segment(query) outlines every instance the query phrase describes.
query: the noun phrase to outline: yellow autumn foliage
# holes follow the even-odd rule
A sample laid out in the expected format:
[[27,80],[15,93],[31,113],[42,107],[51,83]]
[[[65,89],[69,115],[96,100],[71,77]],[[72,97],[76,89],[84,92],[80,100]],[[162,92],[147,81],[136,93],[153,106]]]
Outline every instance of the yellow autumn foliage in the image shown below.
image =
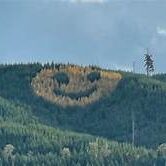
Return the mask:
[[[59,69],[54,68],[52,69],[44,69],[37,73],[36,77],[33,78],[32,82],[32,86],[36,94],[54,103],[65,107],[66,106],[84,106],[92,103],[97,101],[98,100],[104,95],[112,91],[116,86],[118,82],[121,78],[122,76],[118,73],[109,71],[101,70],[96,70],[95,71],[100,72],[101,79],[100,77],[100,79],[93,82],[91,82],[87,79],[87,75],[92,72],[95,70],[90,68],[92,67],[84,67],[67,65],[67,66],[60,67]],[[68,75],[70,80],[68,84],[67,85],[63,84],[59,86],[59,85],[57,81],[53,79],[54,75],[59,72],[64,72]],[[57,96],[54,92],[55,89],[59,90],[67,94],[70,93],[81,93],[89,91],[93,91],[89,95],[85,96],[82,96],[77,99],[72,98],[68,96],[58,95]],[[96,89],[95,90],[90,90],[92,89]]]

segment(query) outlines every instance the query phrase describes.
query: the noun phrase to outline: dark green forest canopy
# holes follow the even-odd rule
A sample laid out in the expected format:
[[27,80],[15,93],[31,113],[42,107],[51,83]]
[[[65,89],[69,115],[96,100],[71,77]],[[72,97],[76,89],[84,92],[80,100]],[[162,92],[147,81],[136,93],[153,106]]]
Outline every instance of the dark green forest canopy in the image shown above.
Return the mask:
[[[12,161],[17,165],[41,165],[42,163],[45,165],[102,165],[143,165],[150,166],[155,163],[159,165],[164,164],[164,158],[158,154],[156,150],[159,145],[166,142],[166,78],[165,74],[156,75],[149,78],[143,75],[121,72],[123,76],[116,88],[113,92],[102,97],[99,101],[84,107],[71,107],[63,108],[45,100],[43,98],[36,96],[31,85],[32,79],[44,68],[58,67],[63,64],[42,65],[37,63],[35,64],[1,65],[0,68],[0,144],[1,152],[5,151],[5,145],[12,144],[15,148],[11,155],[6,159],[3,152],[0,156],[0,165],[11,165]],[[136,132],[135,139],[135,144],[137,148],[125,143],[131,143],[132,131],[131,123],[132,123],[131,115],[134,110],[135,116],[135,128]],[[152,150],[148,150],[144,148],[138,148],[143,146]],[[119,141],[119,143],[110,141],[110,140]],[[15,161],[13,158],[15,155]]]

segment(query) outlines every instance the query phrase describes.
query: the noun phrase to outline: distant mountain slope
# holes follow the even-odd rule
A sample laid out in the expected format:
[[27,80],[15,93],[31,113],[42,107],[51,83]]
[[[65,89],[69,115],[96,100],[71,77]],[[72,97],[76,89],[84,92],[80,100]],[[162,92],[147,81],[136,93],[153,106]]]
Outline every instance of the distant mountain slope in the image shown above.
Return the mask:
[[[107,165],[111,163],[114,165],[151,165],[159,160],[159,163],[163,163],[162,158],[157,159],[157,153],[153,151],[149,151],[145,149],[143,151],[136,148],[133,149],[131,145],[113,143],[99,138],[99,142],[105,141],[103,146],[106,148],[106,153],[109,153],[111,149],[118,152],[112,152],[104,157],[100,146],[97,137],[101,136],[112,140],[131,143],[132,139],[132,116],[134,113],[135,131],[135,145],[140,146],[144,146],[155,149],[161,144],[166,142],[166,85],[164,75],[158,75],[148,78],[143,75],[121,72],[122,78],[112,92],[106,94],[96,102],[82,107],[78,106],[72,106],[62,107],[47,101],[35,94],[31,84],[33,79],[43,68],[42,64],[31,64],[25,65],[1,65],[0,68],[0,124],[1,149],[7,144],[13,144],[16,148],[17,156],[16,163],[22,163],[24,161],[27,165],[31,163],[38,165],[39,158],[41,158],[40,162],[48,165],[52,163],[61,163],[61,165],[71,165],[79,160],[78,165],[83,163],[90,164],[99,165],[103,162]],[[92,145],[93,156],[89,155],[88,149]],[[50,69],[56,66],[52,65],[45,65],[44,68]],[[96,162],[95,156],[101,153],[98,161]],[[2,157],[0,163],[6,163]],[[81,133],[81,135],[73,133],[73,131]],[[128,154],[130,150],[132,154]],[[140,153],[142,157],[138,157]],[[91,134],[91,136],[85,134]]]

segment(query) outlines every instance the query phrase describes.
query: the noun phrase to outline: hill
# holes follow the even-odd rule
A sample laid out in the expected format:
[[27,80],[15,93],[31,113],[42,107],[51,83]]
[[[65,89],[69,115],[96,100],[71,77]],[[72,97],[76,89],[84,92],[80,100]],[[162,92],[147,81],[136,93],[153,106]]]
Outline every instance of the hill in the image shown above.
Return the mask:
[[[73,65],[51,64],[44,65],[38,64],[0,65],[0,119],[1,123],[0,128],[0,144],[1,150],[0,165],[11,165],[12,162],[16,165],[49,165],[144,165],[152,165],[156,164],[160,165],[164,163],[164,157],[156,150],[159,145],[166,142],[166,116],[165,112],[166,100],[166,76],[161,74],[148,78],[143,75],[121,72],[104,70],[94,66],[90,66],[86,68]],[[135,147],[131,146],[132,140],[132,125],[134,121],[135,126],[134,130],[135,134]],[[84,80],[84,85],[80,80]],[[73,71],[73,67],[77,69]]]

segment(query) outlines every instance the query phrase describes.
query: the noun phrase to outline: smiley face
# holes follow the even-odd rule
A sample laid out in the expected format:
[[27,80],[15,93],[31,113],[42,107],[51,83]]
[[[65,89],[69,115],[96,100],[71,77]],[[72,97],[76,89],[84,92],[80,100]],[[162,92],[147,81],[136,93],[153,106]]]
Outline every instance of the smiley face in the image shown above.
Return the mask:
[[47,100],[64,107],[69,106],[84,106],[95,102],[101,98],[104,95],[111,92],[116,86],[118,82],[121,78],[121,75],[118,73],[102,70],[97,69],[93,69],[90,67],[84,67],[69,65],[65,65],[67,66],[61,66],[60,68],[44,69],[40,71],[32,81],[32,86],[36,94],[46,99]]

